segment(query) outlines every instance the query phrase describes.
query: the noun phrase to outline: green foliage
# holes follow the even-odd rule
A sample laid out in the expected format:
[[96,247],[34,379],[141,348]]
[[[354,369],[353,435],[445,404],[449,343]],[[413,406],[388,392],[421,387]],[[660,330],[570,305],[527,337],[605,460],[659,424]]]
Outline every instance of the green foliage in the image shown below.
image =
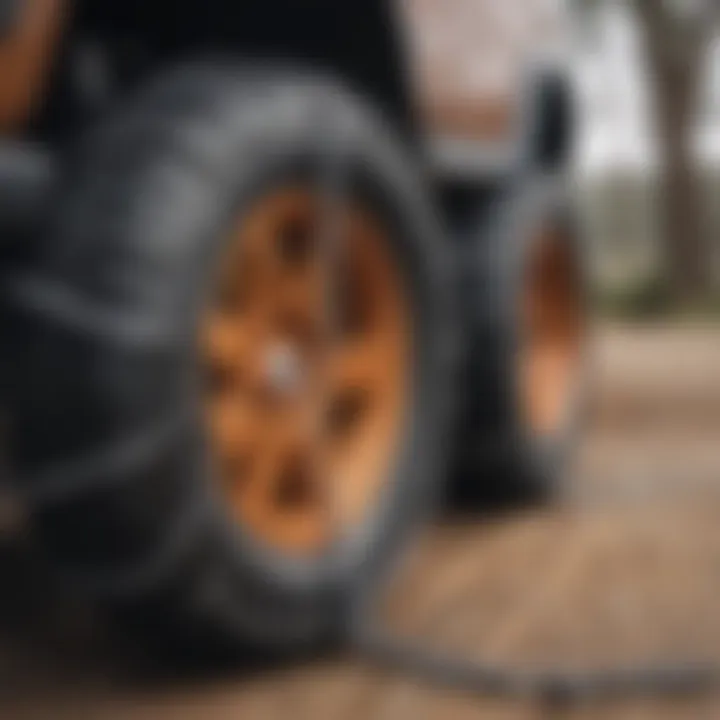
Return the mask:
[[696,298],[691,301],[678,302],[673,296],[669,284],[659,277],[654,276],[610,288],[596,288],[594,296],[596,310],[601,316],[613,319],[634,322],[664,321],[669,319],[680,320],[720,320],[720,290],[715,290],[706,296]]
[[652,276],[609,287],[595,289],[595,306],[601,315],[616,319],[639,321],[665,318],[672,313],[672,299],[667,285],[660,277]]

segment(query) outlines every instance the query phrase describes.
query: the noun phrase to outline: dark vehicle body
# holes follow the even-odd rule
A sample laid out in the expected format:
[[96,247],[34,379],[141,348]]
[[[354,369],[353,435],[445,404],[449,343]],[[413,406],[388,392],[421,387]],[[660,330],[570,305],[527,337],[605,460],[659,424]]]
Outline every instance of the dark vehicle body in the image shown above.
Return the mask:
[[[425,12],[433,2],[365,0],[0,0],[0,385],[9,418],[10,479],[54,565],[125,621],[231,649],[245,642],[287,650],[335,639],[427,508],[432,488],[445,483],[452,498],[469,505],[543,498],[554,488],[577,432],[585,384],[582,256],[565,176],[574,126],[570,87],[564,72],[517,58],[502,91],[460,107],[442,99],[451,78],[418,92],[417,44],[404,13]],[[326,501],[325,447],[307,446],[307,417],[299,421],[306,445],[287,453],[264,449],[276,418],[282,433],[286,409],[303,406],[308,396],[324,441],[346,448],[346,484],[338,491],[353,511],[313,526]],[[276,252],[276,266],[297,273],[289,289],[304,288],[300,301],[279,282],[249,280],[269,297],[263,319],[267,347],[238,340],[247,301],[240,258],[255,243],[262,258]],[[349,371],[341,394],[316,392],[316,374],[326,373],[339,338],[355,353],[358,335],[377,333],[375,396]],[[348,282],[327,281],[325,227],[340,207],[356,262],[338,263]],[[263,403],[257,444],[248,451],[238,416],[242,404]],[[243,495],[257,455],[284,463],[259,490]],[[326,333],[327,284],[344,306],[339,335]],[[354,447],[342,441],[366,420],[375,430]],[[338,160],[340,182],[326,188],[328,161]],[[227,292],[225,271],[237,285]]]

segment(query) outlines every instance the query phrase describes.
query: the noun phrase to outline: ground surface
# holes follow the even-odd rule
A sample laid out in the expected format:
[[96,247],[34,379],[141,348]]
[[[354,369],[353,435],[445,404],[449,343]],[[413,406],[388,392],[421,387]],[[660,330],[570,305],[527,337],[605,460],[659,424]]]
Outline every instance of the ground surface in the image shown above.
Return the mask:
[[[386,613],[395,627],[467,655],[537,667],[550,664],[577,667],[685,657],[720,657],[720,445],[720,329],[605,329],[600,336],[595,420],[560,502],[552,510],[530,512],[479,522],[449,520],[432,530],[414,550],[387,603]],[[205,680],[149,677],[143,682],[122,680],[116,668],[124,652],[108,644],[84,609],[59,596],[40,571],[28,566],[27,557],[8,545],[0,554],[0,718],[144,719],[321,718],[604,718],[720,718],[720,696],[665,703],[645,700],[576,708],[562,713],[523,703],[488,701],[425,687],[400,676],[386,676],[348,658],[324,661],[309,666]]]

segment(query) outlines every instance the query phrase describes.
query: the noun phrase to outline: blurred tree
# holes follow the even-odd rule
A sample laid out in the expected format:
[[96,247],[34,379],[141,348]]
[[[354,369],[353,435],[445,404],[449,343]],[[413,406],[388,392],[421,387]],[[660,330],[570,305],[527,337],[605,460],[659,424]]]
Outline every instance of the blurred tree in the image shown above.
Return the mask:
[[[702,204],[699,173],[692,152],[693,131],[703,67],[710,41],[720,19],[720,0],[625,0],[633,9],[640,25],[656,116],[661,158],[661,241],[669,284],[675,300],[682,304],[692,304],[706,297],[710,290],[711,267],[702,232]],[[577,0],[584,10],[597,10],[600,4],[614,0]]]

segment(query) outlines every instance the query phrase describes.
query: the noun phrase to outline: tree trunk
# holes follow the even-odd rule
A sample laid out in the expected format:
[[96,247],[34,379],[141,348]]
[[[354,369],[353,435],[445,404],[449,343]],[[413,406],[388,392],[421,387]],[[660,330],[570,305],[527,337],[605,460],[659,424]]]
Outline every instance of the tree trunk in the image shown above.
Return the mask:
[[678,19],[669,17],[659,0],[640,0],[636,5],[644,27],[646,54],[657,115],[661,156],[660,181],[661,221],[659,231],[665,271],[674,300],[681,305],[692,305],[707,297],[711,289],[711,265],[703,236],[701,184],[692,150],[692,130],[696,107],[697,93],[706,37],[704,27],[683,27]]
[[[660,136],[663,144],[662,168],[660,177],[661,227],[661,241],[670,286],[675,300],[684,304],[693,303],[708,295],[711,282],[709,258],[703,235],[701,186],[691,147],[691,130],[695,95],[686,89],[680,90],[680,80],[666,79],[657,83],[658,104],[663,106]],[[686,86],[694,83],[694,78],[685,77]]]

